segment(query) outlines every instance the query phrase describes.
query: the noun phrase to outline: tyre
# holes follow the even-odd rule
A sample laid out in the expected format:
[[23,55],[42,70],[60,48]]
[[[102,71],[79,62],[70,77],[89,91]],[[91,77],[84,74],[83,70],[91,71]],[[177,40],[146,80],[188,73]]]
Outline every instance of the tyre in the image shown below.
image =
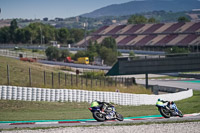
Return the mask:
[[122,115],[116,112],[116,119],[119,121],[123,121],[124,119]]
[[160,107],[159,110],[160,114],[165,118],[170,118],[171,115],[169,110],[166,109],[162,107]]
[[180,110],[178,111],[179,117],[183,117],[183,115],[181,111]]
[[104,115],[101,113],[97,111],[93,112],[93,118],[99,122],[101,122],[105,121],[105,115]]

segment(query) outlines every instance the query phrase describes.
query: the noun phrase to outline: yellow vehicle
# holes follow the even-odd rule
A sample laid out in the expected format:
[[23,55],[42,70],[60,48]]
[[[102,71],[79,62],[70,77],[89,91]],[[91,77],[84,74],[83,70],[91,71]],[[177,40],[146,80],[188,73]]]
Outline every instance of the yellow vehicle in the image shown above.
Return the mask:
[[79,57],[76,62],[75,60],[74,63],[81,64],[89,64],[89,58],[87,57]]

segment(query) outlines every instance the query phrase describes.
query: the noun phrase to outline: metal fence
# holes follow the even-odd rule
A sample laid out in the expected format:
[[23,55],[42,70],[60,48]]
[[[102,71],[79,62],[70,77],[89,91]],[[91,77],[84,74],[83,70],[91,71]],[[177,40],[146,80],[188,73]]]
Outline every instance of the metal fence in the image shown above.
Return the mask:
[[42,54],[40,54],[33,52],[23,52],[16,50],[12,50],[14,51],[5,49],[0,49],[0,55],[2,56],[15,57],[19,57],[19,55],[23,55],[23,57],[31,58],[46,59],[47,58],[46,55]]
[[[64,71],[59,71],[55,72],[48,70],[40,70],[40,68],[33,68],[27,67],[22,69],[15,66],[9,66],[11,65],[4,66],[0,64],[0,71],[2,71],[1,75],[3,75],[0,77],[4,77],[0,80],[0,84],[9,85],[21,86],[36,87],[58,88],[84,88],[105,87],[109,87],[126,86],[130,86],[135,84],[135,80],[134,78],[114,77],[107,77],[103,76],[95,77],[87,74],[88,70],[85,75],[81,74],[71,74],[67,73]],[[70,72],[73,73],[75,72]]]

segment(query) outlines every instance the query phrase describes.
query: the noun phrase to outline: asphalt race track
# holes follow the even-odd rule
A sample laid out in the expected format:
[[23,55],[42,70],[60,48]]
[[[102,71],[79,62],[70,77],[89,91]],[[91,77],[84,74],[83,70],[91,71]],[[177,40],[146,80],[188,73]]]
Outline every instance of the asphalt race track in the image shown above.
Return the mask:
[[200,113],[196,113],[192,114],[185,114],[184,117],[181,118],[177,117],[172,117],[167,119],[162,117],[161,115],[146,116],[132,117],[125,118],[124,121],[120,121],[114,120],[103,122],[97,122],[96,120],[92,119],[71,120],[45,120],[27,121],[0,121],[0,129],[6,129],[21,128],[25,128],[44,127],[56,127],[67,126],[71,126],[90,125],[98,125],[105,124],[103,125],[116,124],[135,123],[147,123],[152,122],[150,123],[156,122],[175,121],[187,121],[196,120],[200,120]]
[[[187,88],[195,90],[200,90],[200,80],[179,80],[163,79],[159,80],[157,79],[149,79],[148,83],[150,84],[148,85],[155,85],[164,86],[175,87],[180,88],[187,89]],[[145,84],[145,79],[138,79],[135,81],[139,84]]]

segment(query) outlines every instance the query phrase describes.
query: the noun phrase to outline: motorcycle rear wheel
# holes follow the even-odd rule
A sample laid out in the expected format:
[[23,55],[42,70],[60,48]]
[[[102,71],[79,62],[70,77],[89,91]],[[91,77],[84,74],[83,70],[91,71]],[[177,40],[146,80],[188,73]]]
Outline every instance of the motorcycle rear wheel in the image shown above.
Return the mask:
[[166,109],[162,107],[160,107],[159,110],[160,114],[165,118],[170,118],[171,115],[169,110]]
[[96,112],[93,112],[93,118],[99,122],[101,122],[105,121],[105,115],[104,115],[98,111],[94,111]]
[[116,112],[116,119],[119,121],[123,121],[124,119],[122,115]]

